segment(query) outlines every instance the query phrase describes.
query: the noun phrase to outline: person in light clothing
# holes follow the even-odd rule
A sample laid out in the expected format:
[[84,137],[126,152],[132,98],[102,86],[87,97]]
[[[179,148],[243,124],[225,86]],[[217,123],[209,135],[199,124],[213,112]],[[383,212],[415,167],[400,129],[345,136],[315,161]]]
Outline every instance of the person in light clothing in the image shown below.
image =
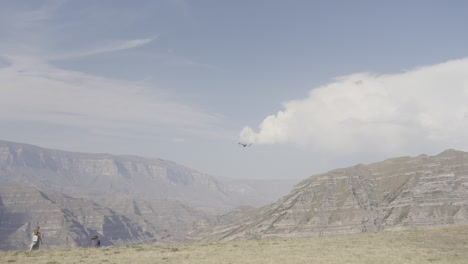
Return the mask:
[[40,227],[38,225],[37,227],[33,229],[32,243],[30,247],[29,251],[33,250],[37,250],[39,249],[39,245],[43,243],[42,240],[41,233],[39,231]]

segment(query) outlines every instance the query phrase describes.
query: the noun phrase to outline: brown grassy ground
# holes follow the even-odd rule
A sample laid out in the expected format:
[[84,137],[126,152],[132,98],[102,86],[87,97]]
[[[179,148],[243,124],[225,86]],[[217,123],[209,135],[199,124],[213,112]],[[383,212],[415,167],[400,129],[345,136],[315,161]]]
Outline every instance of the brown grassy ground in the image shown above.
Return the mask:
[[238,241],[218,243],[205,243],[162,245],[145,245],[121,247],[113,247],[93,249],[87,248],[62,249],[58,250],[41,250],[34,252],[16,251],[0,252],[0,263],[68,264],[79,263],[121,263],[144,264],[148,263],[183,264],[265,264],[312,264],[317,263],[326,264],[396,264],[400,263],[411,264],[437,263],[444,264],[468,264],[468,226],[453,226],[449,227],[394,232],[389,232],[332,237],[297,239],[281,239]]

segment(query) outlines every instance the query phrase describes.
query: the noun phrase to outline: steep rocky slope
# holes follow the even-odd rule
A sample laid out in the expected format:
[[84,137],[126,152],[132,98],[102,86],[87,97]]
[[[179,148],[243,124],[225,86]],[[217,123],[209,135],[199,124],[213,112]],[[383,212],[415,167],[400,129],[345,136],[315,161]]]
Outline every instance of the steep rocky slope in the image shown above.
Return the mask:
[[400,157],[368,165],[359,165],[313,176],[296,185],[289,195],[285,196],[277,202],[254,211],[238,221],[221,225],[209,230],[194,234],[195,239],[224,240],[278,237],[294,237],[338,235],[365,232],[376,232],[384,230],[393,230],[452,224],[468,224],[468,153],[454,150],[448,150],[436,156]]
[[178,200],[194,207],[204,207],[223,208],[232,203],[231,199],[224,193],[217,180],[209,176],[170,162],[159,159],[148,159],[130,156],[115,156],[107,154],[87,154],[45,149],[29,145],[7,142],[0,142],[0,184],[27,185],[34,186],[41,189],[58,191],[76,197],[107,197],[118,194],[133,195],[148,199],[169,199]]
[[32,229],[39,225],[44,236],[44,245],[49,248],[64,247],[87,246],[89,238],[94,235],[99,235],[104,245],[117,244],[151,243],[157,241],[156,232],[145,232],[130,219],[125,216],[116,213],[95,203],[81,199],[77,199],[58,193],[40,191],[31,187],[9,186],[0,186],[0,234],[2,238],[0,242],[0,249],[12,249],[27,248],[31,240]]
[[130,197],[119,197],[111,200],[103,199],[97,202],[84,199],[73,198],[59,193],[53,192],[40,191],[33,187],[11,186],[0,186],[0,245],[0,250],[25,249],[30,245],[32,229],[39,225],[44,236],[44,248],[85,247],[90,245],[89,238],[95,235],[99,236],[103,245],[128,245],[132,244],[186,242],[186,234],[200,227],[206,227],[215,221],[203,213],[189,208],[175,201],[163,200],[153,200],[147,201]]
[[184,242],[188,240],[187,235],[203,227],[208,227],[225,220],[210,214],[223,213],[240,205],[262,205],[275,200],[292,185],[292,180],[257,180],[248,181],[220,179],[190,169],[168,161],[130,156],[116,156],[108,154],[89,154],[47,149],[25,144],[0,141],[0,234],[2,238],[0,249],[24,249],[29,245],[31,229],[38,224],[48,236],[46,247],[68,247],[85,246],[89,244],[88,237],[93,234],[99,235],[104,245],[124,245],[142,243],[161,243]]
[[4,141],[0,141],[0,185],[12,185],[33,186],[43,190],[51,190],[67,194],[74,197],[94,198],[98,197],[105,198],[114,196],[127,195],[145,199],[164,199],[177,200],[193,208],[203,210],[214,213],[225,212],[239,205],[246,205],[259,206],[273,202],[289,191],[293,184],[298,183],[293,180],[236,181],[217,178],[204,174],[169,161],[131,156],[118,156],[107,154],[98,154],[78,153],[56,150],[46,149],[30,145]]

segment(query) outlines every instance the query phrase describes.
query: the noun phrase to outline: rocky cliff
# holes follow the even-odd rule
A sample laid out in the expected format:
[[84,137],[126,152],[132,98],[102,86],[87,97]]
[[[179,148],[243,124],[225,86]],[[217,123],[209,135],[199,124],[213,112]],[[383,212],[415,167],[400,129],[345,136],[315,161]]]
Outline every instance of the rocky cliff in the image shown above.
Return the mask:
[[176,200],[193,208],[213,213],[225,212],[239,205],[248,205],[257,206],[271,203],[289,191],[295,181],[291,180],[275,181],[236,181],[217,178],[204,174],[169,161],[131,156],[118,156],[107,154],[97,154],[79,153],[56,150],[46,149],[31,145],[9,142],[0,140],[0,185],[12,185],[33,186],[42,190],[51,190],[67,194],[73,197],[94,198],[98,197],[105,198],[114,196],[127,195],[145,199],[163,199]]
[[97,202],[84,199],[73,198],[59,193],[42,191],[32,187],[14,186],[0,186],[0,245],[0,250],[27,249],[30,243],[32,230],[35,226],[40,226],[44,242],[44,248],[86,247],[90,245],[90,236],[99,235],[102,246],[111,245],[124,245],[154,243],[169,243],[186,241],[186,234],[201,227],[205,227],[213,223],[213,218],[209,218],[203,213],[189,208],[175,201],[165,200],[145,200],[129,197],[119,197],[111,200],[102,199]]
[[[190,233],[226,220],[209,214],[225,212],[239,205],[259,205],[274,201],[293,184],[291,180],[253,180],[249,181],[220,179],[190,169],[169,161],[129,156],[116,156],[108,154],[89,154],[47,149],[25,144],[0,141],[0,238],[0,249],[24,249],[29,245],[31,229],[37,225],[41,226],[47,241],[44,247],[68,247],[85,246],[89,244],[88,238],[93,235],[99,235],[104,245],[123,245],[143,243],[170,243],[187,241]],[[229,216],[230,222],[235,218]]]
[[9,186],[0,186],[0,230],[1,234],[0,249],[26,249],[30,244],[32,229],[36,226],[41,226],[45,248],[89,246],[89,238],[94,235],[100,235],[103,245],[118,244],[150,243],[158,240],[153,234],[146,233],[137,225],[124,215],[120,215],[95,203],[81,199],[77,199],[58,193],[40,191],[31,187]]
[[200,208],[207,207],[221,209],[232,203],[231,199],[225,194],[217,180],[209,176],[170,162],[159,159],[148,159],[130,156],[115,156],[107,154],[87,154],[45,149],[29,145],[7,142],[0,142],[0,185],[25,185],[34,186],[41,189],[58,191],[76,197],[107,197],[118,194],[133,195],[148,199],[167,199],[178,200],[191,206]]
[[295,237],[339,235],[366,232],[373,232],[452,224],[468,224],[468,153],[454,150],[448,150],[436,156],[401,157],[369,165],[359,165],[313,176],[296,185],[290,193],[275,203],[252,212],[238,221],[221,225],[194,235],[197,239],[220,240],[247,239],[273,237]]

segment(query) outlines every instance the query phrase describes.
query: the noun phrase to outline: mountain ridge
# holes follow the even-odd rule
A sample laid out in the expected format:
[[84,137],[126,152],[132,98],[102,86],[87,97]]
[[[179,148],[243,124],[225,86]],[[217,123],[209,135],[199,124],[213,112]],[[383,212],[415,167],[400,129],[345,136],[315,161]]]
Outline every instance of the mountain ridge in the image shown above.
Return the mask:
[[468,223],[468,153],[454,150],[447,150],[435,156],[420,155],[416,157],[398,157],[366,165],[360,164],[350,167],[332,170],[325,173],[314,175],[296,185],[289,194],[272,204],[258,209],[236,222],[217,226],[194,235],[199,239],[213,240],[258,239],[272,237],[293,237],[324,236],[418,228],[432,226]]
[[101,238],[103,245],[115,245],[149,243],[153,243],[161,239],[164,235],[157,236],[157,232],[148,233],[143,231],[136,223],[124,215],[117,213],[94,202],[81,198],[75,198],[56,192],[41,191],[33,187],[23,186],[0,186],[0,220],[2,228],[0,234],[4,238],[0,243],[0,249],[6,250],[23,248],[27,249],[31,240],[30,236],[35,226],[40,226],[44,239],[47,248],[88,246],[90,236],[98,234]]
[[[237,206],[244,205],[258,206],[267,204],[277,199],[297,182],[293,180],[263,181],[261,185],[254,182],[220,178],[214,177],[183,166],[171,161],[155,158],[147,158],[130,155],[121,155],[85,153],[46,149],[34,145],[4,141],[0,141],[0,184],[7,185],[27,185],[34,186],[40,189],[51,190],[68,194],[74,197],[98,197],[118,195],[131,195],[146,199],[164,199],[177,200],[194,208],[213,213],[225,212]],[[277,189],[277,192],[270,192],[271,188]]]
[[[288,181],[251,181],[219,179],[196,171],[173,162],[155,158],[147,158],[130,155],[121,155],[80,153],[42,148],[34,145],[4,141],[0,141],[0,227],[0,236],[5,238],[4,243],[0,243],[0,249],[16,249],[27,248],[33,226],[39,225],[49,238],[46,247],[68,247],[87,246],[89,236],[96,233],[101,239],[103,245],[126,245],[146,243],[165,243],[186,242],[188,234],[203,227],[211,226],[223,220],[216,218],[215,214],[224,213],[241,205],[257,205],[266,202],[273,197],[281,197],[278,193],[292,182]],[[279,192],[271,192],[268,187],[272,187]],[[78,208],[89,208],[84,211]],[[31,195],[35,199],[27,199]],[[45,215],[44,210],[51,213]]]
[[[314,175],[298,183],[285,195],[275,202],[259,208],[245,206],[235,207],[260,195],[263,184],[258,182],[227,182],[176,164],[159,159],[150,159],[128,155],[95,154],[66,152],[8,142],[0,141],[0,184],[31,185],[38,189],[37,200],[54,201],[57,205],[63,205],[51,223],[45,218],[27,222],[24,217],[33,218],[29,209],[21,215],[6,207],[3,202],[12,198],[8,190],[11,186],[0,188],[1,221],[18,218],[22,224],[7,235],[14,241],[27,241],[25,235],[34,224],[43,225],[50,231],[63,223],[61,232],[68,240],[62,243],[72,246],[85,245],[84,238],[94,232],[100,233],[109,244],[166,243],[189,241],[251,239],[282,237],[330,236],[455,224],[468,224],[468,152],[449,149],[434,156],[427,155],[396,157],[366,165],[361,164]],[[89,211],[69,210],[85,200],[94,202]],[[96,220],[90,225],[86,220],[88,214],[95,215]],[[109,226],[118,231],[115,235],[109,232]],[[225,212],[216,217],[206,213]],[[19,200],[23,199],[25,207],[30,201],[20,196]],[[1,192],[8,193],[5,199]]]

